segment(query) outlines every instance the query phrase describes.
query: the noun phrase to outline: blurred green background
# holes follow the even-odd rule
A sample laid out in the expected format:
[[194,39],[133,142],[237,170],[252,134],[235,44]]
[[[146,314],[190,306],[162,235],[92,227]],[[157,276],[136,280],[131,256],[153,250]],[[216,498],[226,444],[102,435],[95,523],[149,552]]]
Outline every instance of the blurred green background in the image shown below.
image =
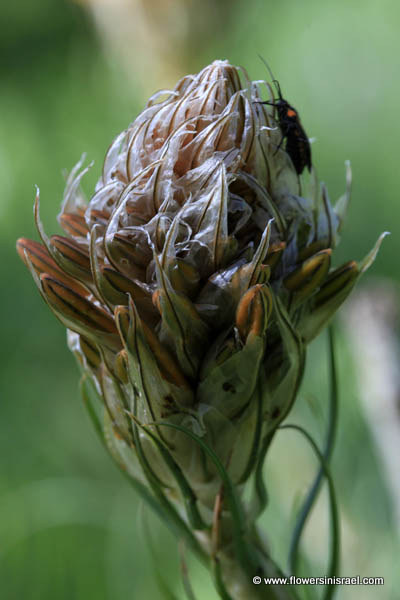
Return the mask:
[[[20,236],[36,238],[32,214],[35,183],[41,187],[42,216],[47,232],[56,232],[55,219],[63,192],[62,168],[70,169],[84,152],[96,162],[83,184],[89,195],[97,178],[108,143],[139,113],[147,95],[219,57],[246,67],[253,80],[267,76],[258,54],[267,58],[288,100],[298,108],[308,135],[316,138],[313,149],[315,167],[335,200],[344,190],[344,159],[351,159],[354,178],[352,203],[335,262],[362,258],[384,229],[392,231],[363,285],[379,277],[398,284],[400,247],[398,182],[400,5],[393,0],[282,1],[250,0],[246,2],[170,0],[89,0],[78,3],[59,0],[21,0],[1,5],[0,173],[1,317],[0,410],[0,597],[5,600],[121,600],[162,597],[155,578],[155,561],[179,599],[183,597],[175,544],[162,526],[141,505],[100,446],[79,397],[77,368],[66,346],[64,329],[49,313],[15,251],[15,239]],[[342,511],[343,545],[342,575],[385,576],[385,587],[339,588],[339,600],[396,600],[399,587],[399,523],[395,508],[400,499],[395,498],[359,395],[356,360],[346,328],[340,328],[337,345],[341,396],[340,430],[333,465]],[[312,455],[295,434],[281,432],[266,466],[272,505],[262,522],[274,553],[285,567],[287,542],[300,499],[304,496],[315,468]],[[327,394],[325,336],[311,347],[306,379],[293,418],[318,432],[323,428]],[[327,545],[326,497],[322,494],[304,541],[312,569],[310,575],[323,576]],[[197,564],[190,567],[199,600],[216,598]],[[152,558],[144,522],[151,532],[156,559]],[[398,445],[392,451],[400,457]]]

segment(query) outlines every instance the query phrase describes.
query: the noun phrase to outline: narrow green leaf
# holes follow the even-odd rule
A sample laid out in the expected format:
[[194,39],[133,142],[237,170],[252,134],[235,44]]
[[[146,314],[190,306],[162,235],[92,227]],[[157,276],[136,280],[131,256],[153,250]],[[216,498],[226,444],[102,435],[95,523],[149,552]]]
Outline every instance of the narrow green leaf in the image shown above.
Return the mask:
[[[292,429],[298,431],[306,438],[313,449],[324,471],[324,474],[327,480],[330,506],[331,534],[330,554],[327,572],[327,577],[335,578],[338,574],[339,563],[340,543],[339,515],[333,479],[323,455],[310,434],[303,427],[293,424],[279,426],[279,429]],[[334,582],[326,586],[323,600],[331,600],[335,591],[336,585]]]
[[153,565],[153,570],[157,586],[162,596],[166,600],[180,600],[173,591],[163,575],[160,566],[160,561],[157,555],[146,513],[144,513],[140,521],[143,528],[143,538],[147,544]]
[[263,475],[263,471],[266,454],[269,448],[276,430],[271,430],[263,439],[256,466],[254,480],[254,497],[252,501],[252,510],[253,520],[259,517],[265,509],[268,503],[268,494]]
[[135,422],[150,438],[158,448],[173,477],[174,477],[183,497],[187,513],[188,519],[192,528],[197,530],[206,528],[208,526],[204,523],[197,506],[197,499],[185,476],[180,467],[175,461],[168,449],[166,445],[145,426],[140,423],[133,415],[130,415]]
[[215,452],[199,437],[191,431],[183,426],[172,423],[164,422],[158,422],[157,426],[164,426],[176,429],[190,437],[201,447],[210,458],[214,464],[220,476],[223,483],[230,510],[232,514],[233,532],[237,555],[240,562],[243,567],[249,574],[257,572],[259,566],[258,561],[251,548],[245,539],[247,529],[246,518],[240,500],[237,495],[235,487],[228,474]]
[[[328,331],[329,339],[330,386],[329,401],[329,405],[328,426],[322,455],[326,464],[329,463],[333,450],[337,427],[338,413],[338,392],[337,375],[334,348],[334,333],[331,326]],[[294,528],[291,540],[289,555],[289,569],[291,574],[296,574],[298,559],[298,553],[300,541],[305,525],[314,504],[317,499],[320,489],[324,474],[324,467],[322,463],[318,470],[312,485],[304,501]]]
[[217,590],[222,600],[234,600],[230,595],[226,589],[222,576],[220,562],[218,557],[214,557],[213,560],[213,570],[212,568],[213,573],[214,583]]
[[[175,509],[159,488],[151,486],[156,497],[151,494],[145,485],[129,473],[117,462],[123,474],[134,488],[135,490],[160,518],[174,535],[185,540],[188,546],[200,560],[204,566],[209,567],[209,559],[194,536],[191,530],[181,518]],[[108,451],[104,436],[103,429],[98,418],[88,393],[84,390],[85,405],[87,406],[89,414],[102,443]]]
[[262,425],[263,421],[262,416],[262,394],[260,388],[260,383],[258,383],[255,392],[257,396],[257,407],[256,428],[254,434],[253,442],[251,450],[249,455],[248,462],[238,482],[238,484],[244,483],[248,478],[252,471],[257,458],[261,437]]
[[180,561],[182,581],[183,586],[187,599],[188,600],[196,600],[196,598],[192,585],[190,581],[188,569],[186,561],[184,555],[184,546],[182,542],[178,547],[179,552],[180,556]]

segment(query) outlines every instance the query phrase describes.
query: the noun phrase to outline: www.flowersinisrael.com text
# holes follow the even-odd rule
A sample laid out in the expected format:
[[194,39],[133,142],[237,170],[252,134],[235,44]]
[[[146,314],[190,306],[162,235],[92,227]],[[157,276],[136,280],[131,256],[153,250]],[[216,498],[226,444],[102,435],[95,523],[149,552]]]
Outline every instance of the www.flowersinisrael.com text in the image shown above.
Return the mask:
[[298,577],[294,576],[286,577],[275,577],[263,578],[259,576],[253,576],[253,583],[256,585],[264,584],[265,585],[333,585],[331,584],[340,585],[384,585],[384,577],[362,577],[358,576],[348,577]]

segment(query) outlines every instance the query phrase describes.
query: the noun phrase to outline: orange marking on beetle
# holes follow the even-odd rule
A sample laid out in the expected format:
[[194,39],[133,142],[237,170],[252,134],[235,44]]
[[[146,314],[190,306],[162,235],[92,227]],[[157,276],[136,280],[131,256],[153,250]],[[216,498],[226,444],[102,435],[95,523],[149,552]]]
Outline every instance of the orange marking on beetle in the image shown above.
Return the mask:
[[296,111],[295,111],[292,109],[288,109],[287,112],[287,117],[296,117],[297,115]]

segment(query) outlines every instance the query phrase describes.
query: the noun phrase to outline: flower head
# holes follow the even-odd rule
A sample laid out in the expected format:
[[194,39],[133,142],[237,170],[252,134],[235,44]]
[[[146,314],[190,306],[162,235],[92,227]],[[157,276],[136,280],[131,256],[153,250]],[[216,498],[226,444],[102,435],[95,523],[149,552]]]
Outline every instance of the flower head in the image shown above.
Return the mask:
[[360,274],[371,262],[378,247],[359,265],[354,260],[332,270],[331,259],[349,197],[350,175],[349,167],[346,194],[333,209],[324,186],[319,185],[314,169],[308,179],[300,177],[281,143],[282,133],[271,106],[261,104],[265,83],[251,82],[244,71],[224,61],[216,61],[194,76],[183,77],[172,91],[155,94],[135,121],[114,140],[106,155],[102,173],[90,202],[85,202],[79,184],[86,171],[79,162],[68,179],[59,220],[66,234],[48,237],[40,224],[38,196],[34,213],[42,244],[24,239],[18,241],[19,254],[30,268],[44,300],[68,330],[69,345],[92,382],[105,409],[107,437],[111,452],[129,472],[164,490],[178,503],[183,485],[188,485],[208,521],[221,483],[217,468],[195,440],[180,430],[163,426],[167,422],[192,432],[211,448],[236,484],[244,483],[261,457],[261,440],[273,432],[291,408],[303,374],[306,344],[321,330],[351,290]]

